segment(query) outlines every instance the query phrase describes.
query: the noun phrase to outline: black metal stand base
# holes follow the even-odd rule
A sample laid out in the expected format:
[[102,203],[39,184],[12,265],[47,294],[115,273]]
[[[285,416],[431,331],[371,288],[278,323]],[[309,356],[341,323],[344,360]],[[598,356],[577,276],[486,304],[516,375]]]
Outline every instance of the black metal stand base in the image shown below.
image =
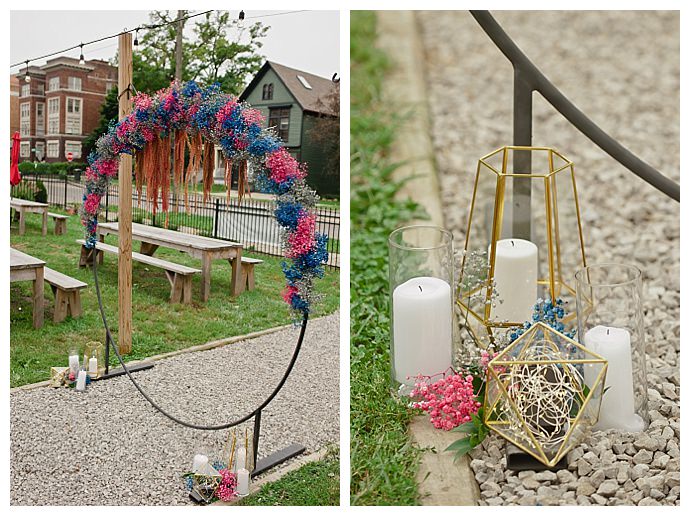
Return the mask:
[[546,471],[544,470],[555,471],[566,469],[568,468],[567,456],[562,458],[552,469],[548,467],[530,455],[522,451],[512,444],[506,444],[506,457],[507,461],[506,465],[507,469],[518,471],[528,470],[535,471]]
[[294,444],[287,447],[265,457],[257,461],[254,469],[251,474],[252,477],[257,476],[271,469],[293,457],[302,454],[307,449],[302,445]]
[[[122,367],[110,370],[103,375],[91,381],[98,381],[120,376],[127,374]],[[143,363],[141,364],[127,366],[127,369],[132,373],[153,368],[155,364],[151,363]]]

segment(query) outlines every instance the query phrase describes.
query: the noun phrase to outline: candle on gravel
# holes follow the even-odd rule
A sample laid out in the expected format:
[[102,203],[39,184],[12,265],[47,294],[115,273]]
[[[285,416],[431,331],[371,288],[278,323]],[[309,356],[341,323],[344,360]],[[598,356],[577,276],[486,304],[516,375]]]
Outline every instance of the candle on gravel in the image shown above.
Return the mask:
[[237,495],[241,497],[247,496],[249,493],[249,471],[244,468],[238,470],[237,475]]
[[[585,347],[605,358],[608,362],[604,393],[600,410],[599,421],[594,428],[604,430],[613,428],[631,432],[640,432],[644,430],[645,424],[641,417],[635,413],[630,332],[623,328],[610,327],[598,325],[585,332],[584,341]],[[585,370],[585,382],[591,386],[595,380],[591,371]]]

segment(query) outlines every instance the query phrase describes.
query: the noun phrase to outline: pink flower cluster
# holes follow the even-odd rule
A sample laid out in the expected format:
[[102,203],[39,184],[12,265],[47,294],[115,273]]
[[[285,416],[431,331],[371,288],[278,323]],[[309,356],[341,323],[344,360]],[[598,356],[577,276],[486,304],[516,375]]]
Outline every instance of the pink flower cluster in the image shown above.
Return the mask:
[[471,421],[471,415],[476,414],[481,404],[476,398],[473,388],[473,379],[471,375],[453,374],[432,382],[429,378],[418,376],[410,396],[418,400],[411,405],[428,413],[432,424],[436,428],[448,431],[464,423]]
[[289,285],[283,290],[282,295],[283,299],[286,303],[291,304],[293,297],[298,294],[298,287]]
[[222,477],[221,482],[216,492],[216,494],[221,501],[231,501],[236,495],[237,480],[235,473],[234,473],[227,469],[221,469],[219,472]]
[[84,209],[88,214],[94,215],[98,213],[101,198],[98,194],[92,193],[86,196],[84,204]]
[[283,183],[292,178],[302,178],[305,176],[305,172],[300,168],[298,162],[288,152],[288,151],[281,147],[280,149],[270,154],[267,159],[266,163],[267,167],[271,172],[270,176],[272,180],[279,184]]
[[313,248],[316,242],[315,237],[316,218],[314,214],[305,212],[300,217],[298,221],[297,227],[293,233],[288,238],[288,247],[286,251],[286,257],[290,258],[294,258],[307,253]]
[[264,117],[258,109],[249,108],[244,110],[243,113],[244,121],[248,124],[253,124],[262,125],[265,119]]
[[221,127],[223,122],[227,119],[231,117],[232,113],[237,106],[237,101],[233,98],[228,101],[216,114],[216,121],[219,127]]

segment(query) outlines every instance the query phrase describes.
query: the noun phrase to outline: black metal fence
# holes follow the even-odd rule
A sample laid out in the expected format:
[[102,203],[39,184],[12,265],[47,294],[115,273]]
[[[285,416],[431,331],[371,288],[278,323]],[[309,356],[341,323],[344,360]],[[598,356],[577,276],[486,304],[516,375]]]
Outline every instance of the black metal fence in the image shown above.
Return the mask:
[[[235,198],[228,199],[225,195],[212,195],[205,202],[201,191],[189,191],[186,201],[183,194],[178,197],[171,193],[169,197],[169,208],[167,213],[162,213],[160,196],[155,214],[144,192],[141,197],[134,191],[132,197],[132,212],[133,222],[176,230],[182,232],[242,243],[247,250],[263,254],[282,256],[282,234],[274,215],[275,203],[272,199],[244,198],[241,202]],[[11,196],[34,200],[35,193],[42,191],[39,182],[45,187],[45,199],[37,199],[65,209],[82,205],[84,183],[70,176],[58,175],[41,175],[23,174],[21,183],[11,189]],[[318,231],[329,236],[329,256],[327,264],[328,268],[339,268],[340,246],[340,211],[335,207],[319,206],[316,211]],[[119,201],[119,185],[114,183],[109,186],[107,195],[102,199],[100,221],[116,221]]]

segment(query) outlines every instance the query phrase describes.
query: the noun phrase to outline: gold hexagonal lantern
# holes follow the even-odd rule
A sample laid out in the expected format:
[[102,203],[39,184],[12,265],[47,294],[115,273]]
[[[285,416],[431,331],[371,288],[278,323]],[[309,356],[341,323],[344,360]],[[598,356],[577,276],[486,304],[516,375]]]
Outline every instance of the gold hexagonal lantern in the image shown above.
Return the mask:
[[539,321],[488,363],[486,390],[484,402],[484,422],[491,429],[548,467],[553,467],[575,446],[581,442],[598,419],[607,368],[607,361],[566,336]]
[[575,272],[586,265],[584,245],[573,163],[553,148],[505,146],[479,159],[468,221],[464,251],[456,295],[460,324],[467,329],[473,341],[483,347],[495,341],[505,328],[521,325],[531,318],[534,305],[539,298],[555,301],[560,298],[573,307],[563,321],[568,329],[574,326],[575,299],[574,278]]

